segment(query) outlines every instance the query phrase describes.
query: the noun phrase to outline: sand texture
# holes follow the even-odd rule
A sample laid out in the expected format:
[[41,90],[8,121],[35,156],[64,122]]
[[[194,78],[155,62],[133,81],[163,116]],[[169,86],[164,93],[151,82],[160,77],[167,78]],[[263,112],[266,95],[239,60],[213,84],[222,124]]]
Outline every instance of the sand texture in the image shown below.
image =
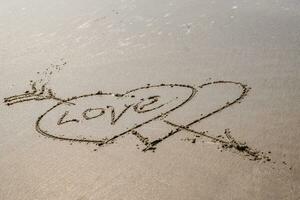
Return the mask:
[[82,1],[76,0],[30,1],[0,1],[0,196],[0,200],[197,200],[300,200],[300,194],[300,4],[298,0],[276,1],[248,1],[170,0],[152,1],[120,0]]

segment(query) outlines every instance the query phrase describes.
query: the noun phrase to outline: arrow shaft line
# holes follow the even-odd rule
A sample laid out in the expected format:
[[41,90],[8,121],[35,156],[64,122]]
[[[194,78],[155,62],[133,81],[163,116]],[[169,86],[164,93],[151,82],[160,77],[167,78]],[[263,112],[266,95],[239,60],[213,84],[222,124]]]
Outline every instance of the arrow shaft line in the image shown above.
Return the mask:
[[212,136],[208,135],[204,132],[199,132],[189,128],[188,126],[178,125],[169,121],[165,120],[164,121],[165,123],[174,127],[182,129],[192,133],[206,137],[215,141],[219,142],[223,144],[228,144],[229,142],[223,140],[218,138],[216,138]]
[[208,135],[203,132],[199,132],[192,129],[191,129],[187,126],[178,125],[169,121],[165,120],[164,121],[165,123],[172,126],[177,128],[177,129],[172,135],[175,133],[182,131],[180,130],[185,130],[192,133],[206,137],[213,140],[214,141],[220,142],[222,144],[228,145],[232,145],[232,147],[249,155],[259,159],[258,154],[259,152],[254,150],[247,146],[244,147],[231,136],[229,131],[230,130],[226,129],[224,134],[225,134],[229,141],[227,141],[217,138],[213,137]]

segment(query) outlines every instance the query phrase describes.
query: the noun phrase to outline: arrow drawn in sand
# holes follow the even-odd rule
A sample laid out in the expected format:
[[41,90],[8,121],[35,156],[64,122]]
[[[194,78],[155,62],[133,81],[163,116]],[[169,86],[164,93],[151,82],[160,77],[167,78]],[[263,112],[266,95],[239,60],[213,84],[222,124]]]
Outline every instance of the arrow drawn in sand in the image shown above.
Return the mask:
[[[56,104],[49,109],[36,120],[36,131],[42,135],[50,138],[74,142],[79,142],[94,143],[100,146],[113,143],[120,137],[130,133],[135,136],[145,145],[144,152],[157,149],[157,145],[178,132],[185,131],[197,137],[201,137],[206,138],[215,143],[221,145],[221,149],[234,151],[243,156],[247,156],[251,160],[259,160],[270,161],[269,156],[251,148],[244,143],[239,142],[233,137],[228,129],[225,130],[224,135],[217,137],[210,135],[206,132],[196,131],[190,127],[230,107],[237,103],[240,103],[247,94],[249,89],[246,85],[239,82],[229,81],[215,81],[205,83],[197,87],[181,84],[171,84],[149,85],[141,87],[121,93],[104,92],[100,91],[94,93],[81,95],[68,98],[59,98],[45,83],[38,89],[35,82],[30,85],[31,89],[22,94],[4,98],[4,103],[8,106],[33,101],[38,101],[53,100]],[[214,110],[185,125],[177,124],[166,119],[170,114],[182,107],[192,100],[199,91],[204,88],[216,86],[217,85],[230,85],[241,88],[241,92],[239,96],[232,101],[225,103]],[[57,125],[51,125],[61,128],[65,125],[73,125],[84,124],[94,120],[99,120],[105,116],[110,116],[111,122],[109,125],[113,133],[105,137],[94,136],[96,138],[78,137],[64,136],[54,132],[47,125],[48,131],[44,128],[48,115],[52,119],[57,116]],[[164,136],[151,141],[140,133],[138,129],[156,120],[159,120],[170,126],[170,132]],[[126,119],[129,112],[141,117],[137,124],[127,126],[125,130],[115,129],[122,120]],[[108,98],[110,103],[114,101],[115,105],[91,105],[87,102],[93,98],[98,98],[97,101]],[[175,94],[180,90],[186,91],[188,95],[179,97],[177,96],[173,98],[164,97],[164,92],[171,94]],[[78,110],[81,105],[87,106],[83,111],[81,115],[69,116],[73,111],[73,108]],[[124,103],[123,108],[118,112],[118,105]],[[155,91],[161,94],[154,94]],[[142,93],[144,97],[139,96]],[[195,138],[192,143],[195,143]]]

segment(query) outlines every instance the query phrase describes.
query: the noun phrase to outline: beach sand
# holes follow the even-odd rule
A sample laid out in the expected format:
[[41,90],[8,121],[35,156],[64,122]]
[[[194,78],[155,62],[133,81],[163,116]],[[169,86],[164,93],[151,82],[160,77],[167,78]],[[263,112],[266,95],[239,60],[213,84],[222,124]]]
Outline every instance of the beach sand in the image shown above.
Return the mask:
[[90,200],[149,199],[154,200],[177,199],[236,200],[241,199],[272,200],[300,200],[300,140],[299,136],[300,120],[300,92],[299,88],[300,74],[300,4],[297,0],[279,1],[181,1],[177,0],[145,1],[125,0],[81,1],[77,0],[29,1],[13,0],[0,3],[0,137],[0,199],[7,200]]

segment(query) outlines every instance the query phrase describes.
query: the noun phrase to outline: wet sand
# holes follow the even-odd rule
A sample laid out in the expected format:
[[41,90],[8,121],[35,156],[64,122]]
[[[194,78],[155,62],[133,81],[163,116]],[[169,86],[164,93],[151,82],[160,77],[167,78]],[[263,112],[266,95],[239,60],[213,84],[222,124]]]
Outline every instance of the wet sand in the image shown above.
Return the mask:
[[280,199],[295,200],[300,198],[299,126],[300,122],[299,88],[300,70],[300,4],[296,1],[275,2],[269,1],[234,1],[228,2],[202,1],[95,1],[60,1],[42,2],[17,0],[0,3],[0,62],[0,136],[0,199],[82,199],[229,199]]

